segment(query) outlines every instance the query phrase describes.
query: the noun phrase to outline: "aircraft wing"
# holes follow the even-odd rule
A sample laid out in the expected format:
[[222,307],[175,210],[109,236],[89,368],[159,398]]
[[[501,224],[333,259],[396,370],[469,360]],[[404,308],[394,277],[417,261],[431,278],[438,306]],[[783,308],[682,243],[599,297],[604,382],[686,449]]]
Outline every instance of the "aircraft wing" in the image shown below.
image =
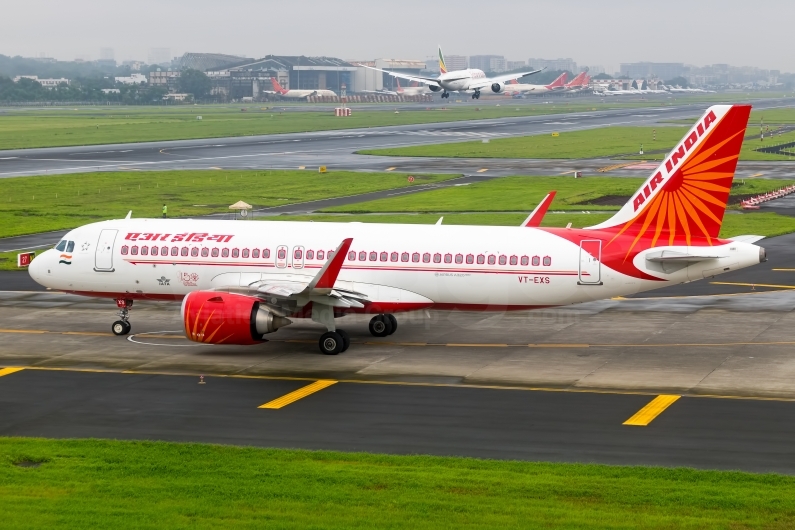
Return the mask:
[[474,80],[469,84],[469,89],[476,89],[488,87],[495,83],[501,83],[505,84],[506,82],[535,74],[540,72],[545,69],[540,69],[528,72],[513,73],[496,76],[489,78]]
[[243,294],[261,299],[266,305],[276,313],[288,313],[294,311],[310,302],[335,307],[347,308],[351,307],[362,308],[368,300],[366,295],[351,290],[335,287],[335,283],[352,242],[352,237],[343,241],[328,259],[322,268],[311,281],[293,281],[276,278],[259,280],[246,286],[222,287],[219,290]]
[[438,80],[434,78],[428,78],[399,73],[385,70],[373,67],[358,64],[358,66],[364,67],[373,70],[389,74],[391,76],[411,81],[415,81],[420,83],[437,85],[438,87],[439,83]]

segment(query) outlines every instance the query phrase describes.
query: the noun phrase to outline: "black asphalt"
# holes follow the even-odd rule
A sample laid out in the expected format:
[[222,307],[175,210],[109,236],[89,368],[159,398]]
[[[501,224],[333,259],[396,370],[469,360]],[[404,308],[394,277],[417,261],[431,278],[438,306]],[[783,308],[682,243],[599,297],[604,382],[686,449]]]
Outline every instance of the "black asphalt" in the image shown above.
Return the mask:
[[464,456],[490,458],[615,464],[677,466],[795,474],[795,402],[683,397],[646,427],[627,427],[621,424],[649,402],[654,396],[568,392],[339,383],[276,411],[256,407],[311,382],[206,377],[206,385],[198,385],[198,377],[154,375],[27,370],[0,378],[0,436],[85,437],[205,442],[271,447]]

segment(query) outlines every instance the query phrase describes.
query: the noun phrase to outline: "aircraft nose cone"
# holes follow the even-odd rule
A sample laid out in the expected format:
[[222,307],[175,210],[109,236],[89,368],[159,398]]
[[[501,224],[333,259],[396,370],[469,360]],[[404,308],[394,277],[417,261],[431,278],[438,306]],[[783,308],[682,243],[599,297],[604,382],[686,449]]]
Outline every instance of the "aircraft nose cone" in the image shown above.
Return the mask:
[[32,261],[28,267],[28,272],[31,278],[39,284],[44,285],[43,281],[45,276],[46,270],[45,258],[46,252],[39,255]]

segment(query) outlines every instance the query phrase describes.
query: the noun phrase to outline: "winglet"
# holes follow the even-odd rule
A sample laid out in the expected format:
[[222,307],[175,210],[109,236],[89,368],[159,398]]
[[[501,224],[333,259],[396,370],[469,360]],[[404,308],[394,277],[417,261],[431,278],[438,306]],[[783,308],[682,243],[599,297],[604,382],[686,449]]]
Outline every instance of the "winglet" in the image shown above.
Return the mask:
[[311,291],[315,289],[331,289],[333,288],[353,240],[352,238],[346,238],[337,248],[332,257],[328,259],[324,265],[312,281],[307,287],[307,291]]
[[548,209],[557,192],[553,190],[545,196],[545,197],[525,220],[521,226],[526,227],[539,227]]
[[434,224],[438,226],[443,224],[442,223],[444,217],[442,217],[444,216],[440,217],[438,221]]
[[132,211],[131,209],[126,216],[125,219],[126,220],[127,220],[131,219]]

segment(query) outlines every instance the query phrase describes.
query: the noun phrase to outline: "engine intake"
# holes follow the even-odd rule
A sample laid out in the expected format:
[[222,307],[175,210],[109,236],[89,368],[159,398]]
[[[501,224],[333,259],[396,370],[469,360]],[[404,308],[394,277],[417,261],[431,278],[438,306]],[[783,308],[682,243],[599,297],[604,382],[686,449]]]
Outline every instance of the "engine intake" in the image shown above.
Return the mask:
[[499,93],[503,92],[504,88],[503,84],[498,82],[494,82],[491,86],[492,91],[495,93]]
[[433,92],[437,92],[441,90],[441,87],[437,85],[429,85],[429,89]]
[[181,311],[186,337],[192,341],[211,344],[224,344],[247,345],[263,342],[262,336],[292,323],[289,319],[275,315],[265,307],[261,307],[260,301],[250,296],[212,291],[194,291],[184,298]]

